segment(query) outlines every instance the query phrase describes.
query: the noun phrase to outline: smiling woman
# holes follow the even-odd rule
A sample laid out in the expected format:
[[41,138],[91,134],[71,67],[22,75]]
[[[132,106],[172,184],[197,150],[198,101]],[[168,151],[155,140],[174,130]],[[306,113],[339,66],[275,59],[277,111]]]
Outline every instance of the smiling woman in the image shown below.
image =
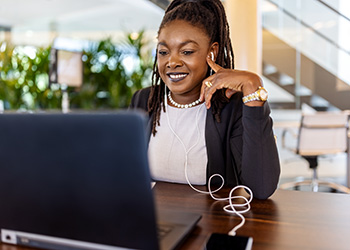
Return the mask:
[[[135,93],[130,108],[141,108],[148,112],[150,118],[149,123],[150,132],[149,153],[151,173],[155,181],[164,181],[202,185],[207,184],[213,175],[220,174],[227,185],[236,186],[242,183],[252,189],[255,198],[267,199],[277,188],[280,171],[278,155],[272,129],[269,106],[267,102],[267,92],[262,86],[262,81],[259,76],[251,72],[235,70],[233,64],[233,53],[229,33],[229,29],[224,8],[220,0],[174,0],[167,8],[158,32],[157,54],[153,68],[153,82],[151,87],[143,89]],[[221,184],[219,180],[213,179],[212,184]],[[261,93],[266,93],[263,99]]]
[[169,89],[172,97],[177,102],[183,104],[190,103],[198,99],[202,81],[206,77],[207,71],[207,66],[206,59],[209,49],[209,37],[204,33],[202,29],[198,28],[183,20],[175,20],[162,28],[158,38],[159,42],[157,47],[158,55],[158,69],[161,78]]

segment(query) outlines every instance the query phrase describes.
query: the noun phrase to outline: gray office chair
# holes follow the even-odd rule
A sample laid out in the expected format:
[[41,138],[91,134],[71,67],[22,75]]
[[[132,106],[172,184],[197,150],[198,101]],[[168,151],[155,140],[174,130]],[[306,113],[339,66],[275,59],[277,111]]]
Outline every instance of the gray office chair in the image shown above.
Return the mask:
[[[349,149],[347,143],[347,136],[349,125],[349,118],[347,113],[341,112],[334,113],[330,112],[317,112],[313,114],[306,114],[302,115],[295,152],[297,154],[304,158],[309,163],[309,167],[313,170],[313,174],[311,180],[306,180],[281,184],[280,189],[288,189],[307,185],[311,185],[312,191],[317,192],[320,186],[326,186],[334,190],[346,193],[350,193],[350,189],[342,185],[332,182],[322,181],[318,179],[317,171],[318,161],[319,157],[334,154],[348,152]],[[283,143],[283,137],[282,139],[282,145]]]

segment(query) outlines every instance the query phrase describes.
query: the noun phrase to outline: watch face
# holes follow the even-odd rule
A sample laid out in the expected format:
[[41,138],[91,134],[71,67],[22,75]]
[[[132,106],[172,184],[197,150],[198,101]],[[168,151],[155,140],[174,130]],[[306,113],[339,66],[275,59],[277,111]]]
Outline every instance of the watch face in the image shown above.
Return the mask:
[[260,93],[260,98],[262,101],[266,101],[268,97],[268,94],[266,90],[264,89],[260,89],[259,95]]

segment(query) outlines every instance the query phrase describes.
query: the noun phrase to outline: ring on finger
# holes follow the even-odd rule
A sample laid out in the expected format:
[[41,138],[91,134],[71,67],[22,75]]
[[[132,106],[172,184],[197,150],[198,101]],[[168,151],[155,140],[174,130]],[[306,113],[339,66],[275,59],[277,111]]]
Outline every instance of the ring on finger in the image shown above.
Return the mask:
[[206,81],[205,84],[206,86],[210,88],[211,86],[212,88],[212,83],[210,81]]

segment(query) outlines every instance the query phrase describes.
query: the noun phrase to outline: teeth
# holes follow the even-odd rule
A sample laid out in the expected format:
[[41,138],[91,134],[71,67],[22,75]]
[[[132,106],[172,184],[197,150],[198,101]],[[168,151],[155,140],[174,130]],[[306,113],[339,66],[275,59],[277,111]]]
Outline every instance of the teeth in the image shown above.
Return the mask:
[[187,76],[187,74],[169,74],[170,78],[174,79],[183,78]]

